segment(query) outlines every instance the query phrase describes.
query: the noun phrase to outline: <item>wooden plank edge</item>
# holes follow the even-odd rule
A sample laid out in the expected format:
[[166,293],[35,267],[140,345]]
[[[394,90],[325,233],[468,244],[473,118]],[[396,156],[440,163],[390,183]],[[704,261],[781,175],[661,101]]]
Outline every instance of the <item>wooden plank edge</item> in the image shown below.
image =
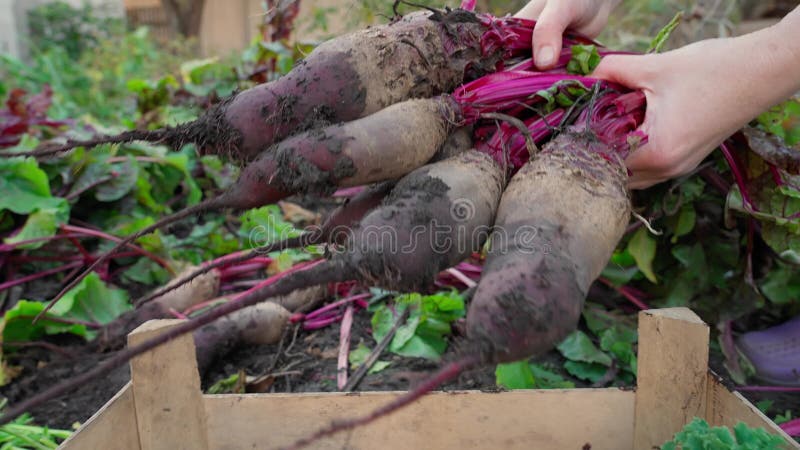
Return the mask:
[[747,399],[738,392],[732,391],[721,383],[721,378],[709,369],[707,389],[707,404],[706,419],[711,426],[725,426],[732,427],[739,422],[743,422],[752,427],[760,427],[771,433],[781,436],[786,442],[788,448],[800,450],[800,444],[791,437]]
[[[139,450],[139,442],[138,429],[133,398],[132,383],[128,382],[107,402],[78,428],[71,436],[59,445],[58,450],[81,450],[91,448],[112,448],[121,450],[134,449]],[[116,414],[126,418],[126,420],[118,421],[113,428],[110,423]],[[107,434],[109,439],[104,441],[103,433]],[[119,428],[125,426],[125,431]],[[126,436],[131,440],[125,440]]]
[[[633,412],[635,397],[634,391],[615,388],[589,389],[517,390],[499,392],[461,391],[434,392],[403,409],[357,430],[336,435],[314,444],[316,449],[425,448],[435,448],[439,450],[476,450],[486,448],[556,450],[567,448],[581,449],[588,444],[594,450],[629,450],[633,448]],[[208,439],[211,448],[276,448],[287,445],[338,418],[356,418],[386,404],[405,391],[354,393],[240,394],[203,395],[208,421]]]

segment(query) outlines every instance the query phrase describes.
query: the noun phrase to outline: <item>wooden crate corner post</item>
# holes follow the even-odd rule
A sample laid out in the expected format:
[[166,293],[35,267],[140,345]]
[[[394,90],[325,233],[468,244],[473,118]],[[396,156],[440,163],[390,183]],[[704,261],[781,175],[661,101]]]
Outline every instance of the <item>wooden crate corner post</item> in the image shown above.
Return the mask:
[[706,392],[709,352],[709,327],[689,308],[669,308],[639,312],[639,334],[637,380],[634,419],[634,449],[648,449],[659,446],[670,439],[695,417],[704,417],[706,409]]
[[[179,449],[208,450],[206,417],[195,353],[194,339],[192,333],[187,333],[133,359],[130,364],[133,393],[141,450]],[[132,347],[158,335],[183,322],[182,320],[152,320],[136,328],[128,337],[128,346]]]

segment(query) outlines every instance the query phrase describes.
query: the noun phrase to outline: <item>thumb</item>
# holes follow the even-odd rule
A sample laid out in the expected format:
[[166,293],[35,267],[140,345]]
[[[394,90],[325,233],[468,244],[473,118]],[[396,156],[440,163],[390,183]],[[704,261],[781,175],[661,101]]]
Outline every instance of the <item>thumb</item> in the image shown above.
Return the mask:
[[552,68],[557,61],[562,49],[562,35],[572,21],[572,17],[569,9],[565,5],[569,2],[553,1],[547,2],[538,19],[533,31],[533,49],[534,61],[538,69],[545,70]]
[[652,71],[652,64],[650,58],[653,55],[606,55],[590,76],[594,78],[602,79],[618,83],[629,88],[638,89],[646,89],[646,80],[650,79],[649,75]]

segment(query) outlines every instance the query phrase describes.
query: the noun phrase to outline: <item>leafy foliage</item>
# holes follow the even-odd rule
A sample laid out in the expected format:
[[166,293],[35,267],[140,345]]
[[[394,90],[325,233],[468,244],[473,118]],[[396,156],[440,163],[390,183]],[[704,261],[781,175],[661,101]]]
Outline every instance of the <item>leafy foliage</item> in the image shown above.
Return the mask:
[[526,361],[518,361],[513,363],[501,364],[497,366],[495,371],[496,379],[496,384],[501,387],[509,389],[569,389],[575,387],[574,383],[566,380],[560,375],[540,364],[530,363]]
[[104,11],[111,5],[92,5],[85,3],[79,7],[74,7],[63,1],[54,1],[39,6],[28,11],[28,25],[31,38],[31,44],[38,52],[47,51],[53,48],[63,49],[71,58],[78,58],[86,51],[98,47],[102,41],[109,39],[123,31],[124,27],[124,21],[108,13],[112,11]]
[[447,347],[446,335],[451,334],[451,323],[457,319],[465,316],[465,306],[463,297],[456,291],[450,291],[425,296],[415,293],[398,296],[395,300],[393,310],[385,304],[381,304],[375,309],[372,319],[373,336],[376,342],[380,342],[393,326],[396,319],[406,308],[412,308],[406,323],[399,327],[388,347],[391,352],[404,356],[419,357],[436,360],[443,354]]
[[132,309],[127,292],[120,289],[110,288],[93,272],[67,293],[47,314],[43,319],[33,323],[33,319],[44,310],[45,303],[22,300],[18,302],[14,308],[6,311],[3,322],[3,342],[21,342],[34,340],[46,334],[70,333],[90,339],[96,334],[84,325],[63,323],[47,318],[66,319],[103,325],[110,322],[124,312]]
[[689,450],[774,450],[783,448],[784,440],[779,436],[770,434],[762,428],[752,428],[741,422],[734,427],[732,434],[728,427],[712,427],[703,419],[695,418],[692,422],[685,426],[683,430],[677,433],[674,438],[661,446],[661,450],[674,450],[678,449]]
[[53,429],[46,427],[37,426],[32,424],[33,420],[29,414],[24,414],[5,425],[0,426],[0,448],[13,450],[27,448],[40,450],[45,449],[53,449],[57,448],[59,443],[69,437],[72,433],[66,430]]
[[[360,342],[358,346],[349,353],[348,358],[351,370],[355,370],[366,361],[372,350],[366,346],[363,342]],[[370,368],[367,373],[372,374],[380,372],[389,366],[392,362],[377,360]]]

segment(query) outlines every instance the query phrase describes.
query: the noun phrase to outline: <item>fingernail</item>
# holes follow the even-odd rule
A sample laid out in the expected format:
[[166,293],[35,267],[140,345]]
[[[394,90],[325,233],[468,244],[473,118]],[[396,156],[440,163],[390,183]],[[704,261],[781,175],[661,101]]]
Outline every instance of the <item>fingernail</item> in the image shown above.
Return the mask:
[[554,56],[554,49],[550,46],[543,46],[538,52],[536,56],[536,65],[541,67],[542,66],[549,66],[553,62]]

